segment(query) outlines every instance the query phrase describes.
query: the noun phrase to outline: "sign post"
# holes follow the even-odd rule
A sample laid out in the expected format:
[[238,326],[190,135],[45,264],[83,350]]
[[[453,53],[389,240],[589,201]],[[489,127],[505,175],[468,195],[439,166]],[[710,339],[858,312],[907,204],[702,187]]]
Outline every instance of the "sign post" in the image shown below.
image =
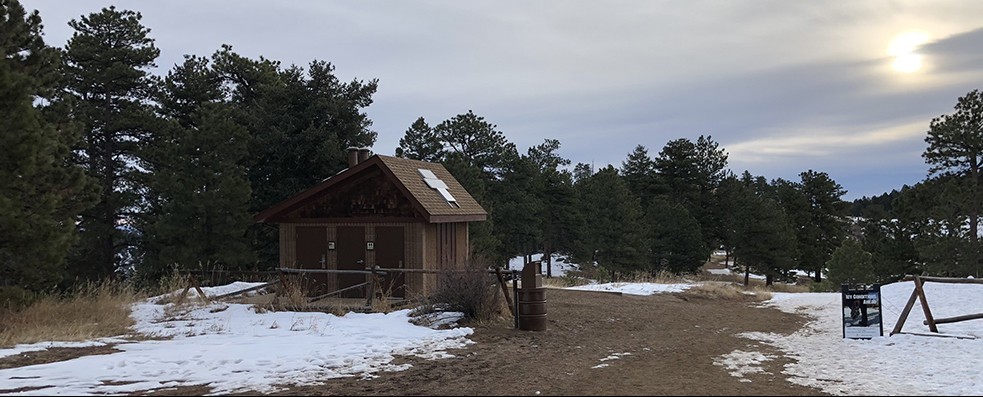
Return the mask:
[[875,284],[869,287],[863,286],[857,289],[851,289],[849,285],[843,283],[842,288],[843,337],[853,339],[869,339],[879,336],[883,336],[883,324],[881,312],[881,301],[880,284]]

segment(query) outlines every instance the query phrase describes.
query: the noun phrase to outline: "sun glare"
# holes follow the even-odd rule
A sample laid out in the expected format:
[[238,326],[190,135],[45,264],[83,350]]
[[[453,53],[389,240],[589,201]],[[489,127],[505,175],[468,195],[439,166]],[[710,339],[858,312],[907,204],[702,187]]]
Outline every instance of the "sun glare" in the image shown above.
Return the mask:
[[894,36],[888,46],[888,55],[895,57],[891,67],[896,71],[903,73],[913,73],[921,69],[922,63],[922,56],[915,52],[918,47],[929,41],[926,33],[915,31],[907,31]]

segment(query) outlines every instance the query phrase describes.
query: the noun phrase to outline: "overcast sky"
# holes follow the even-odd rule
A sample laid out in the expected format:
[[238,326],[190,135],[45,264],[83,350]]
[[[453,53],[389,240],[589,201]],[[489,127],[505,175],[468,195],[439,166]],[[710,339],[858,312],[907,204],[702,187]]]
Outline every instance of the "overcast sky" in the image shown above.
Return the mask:
[[156,74],[164,74],[187,54],[209,56],[226,43],[243,56],[267,58],[304,66],[316,59],[331,62],[342,81],[379,79],[379,89],[366,111],[378,136],[374,152],[392,155],[406,129],[421,115],[432,125],[471,110],[497,126],[521,151],[550,137],[562,141],[560,154],[575,162],[619,166],[638,143],[646,147],[654,158],[669,140],[710,135],[729,153],[730,170],[798,181],[798,174],[809,169],[826,172],[847,190],[846,199],[875,195],[925,179],[927,168],[921,156],[931,118],[952,112],[959,97],[983,86],[983,0],[937,0],[791,1],[787,0],[669,1],[222,1],[88,1],[22,0],[26,8],[40,10],[47,43],[61,48],[74,31],[66,23],[110,5],[139,12],[161,51]]

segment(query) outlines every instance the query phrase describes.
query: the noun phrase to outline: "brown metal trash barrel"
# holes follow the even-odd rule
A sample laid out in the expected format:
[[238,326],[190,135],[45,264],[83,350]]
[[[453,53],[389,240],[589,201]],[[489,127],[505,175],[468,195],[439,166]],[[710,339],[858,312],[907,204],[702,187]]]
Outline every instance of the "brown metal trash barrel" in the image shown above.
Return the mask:
[[520,330],[545,331],[547,322],[546,317],[547,313],[546,308],[546,287],[541,287],[537,288],[518,288],[518,317]]

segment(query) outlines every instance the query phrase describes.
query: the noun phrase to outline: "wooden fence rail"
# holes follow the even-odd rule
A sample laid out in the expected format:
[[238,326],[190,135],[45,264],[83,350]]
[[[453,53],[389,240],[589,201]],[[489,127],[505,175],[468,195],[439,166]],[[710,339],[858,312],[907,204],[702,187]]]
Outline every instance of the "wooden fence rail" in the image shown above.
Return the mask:
[[510,273],[513,284],[513,294],[517,294],[517,282],[519,271],[510,269],[504,272],[501,268],[496,268],[481,270],[453,269],[417,269],[395,268],[382,268],[377,266],[373,268],[365,268],[364,270],[314,269],[278,268],[281,284],[286,288],[285,274],[358,274],[371,275],[372,280],[351,286],[314,297],[309,298],[308,302],[314,302],[350,290],[367,287],[366,305],[370,305],[376,293],[376,286],[387,273],[407,273],[440,274],[468,273],[477,271],[495,275],[500,286],[511,314],[515,318],[516,328],[518,323],[517,300],[509,295],[504,274]]
[[925,277],[914,275],[916,276],[907,276],[900,281],[914,281],[914,289],[890,335],[900,334],[908,316],[913,307],[916,300],[920,301],[925,317],[923,324],[928,325],[931,332],[935,333],[939,333],[937,324],[946,323],[950,323],[983,318],[983,313],[958,316],[936,319],[932,314],[924,292],[924,282],[954,283],[957,284],[983,284],[983,279],[950,278],[944,277]]

